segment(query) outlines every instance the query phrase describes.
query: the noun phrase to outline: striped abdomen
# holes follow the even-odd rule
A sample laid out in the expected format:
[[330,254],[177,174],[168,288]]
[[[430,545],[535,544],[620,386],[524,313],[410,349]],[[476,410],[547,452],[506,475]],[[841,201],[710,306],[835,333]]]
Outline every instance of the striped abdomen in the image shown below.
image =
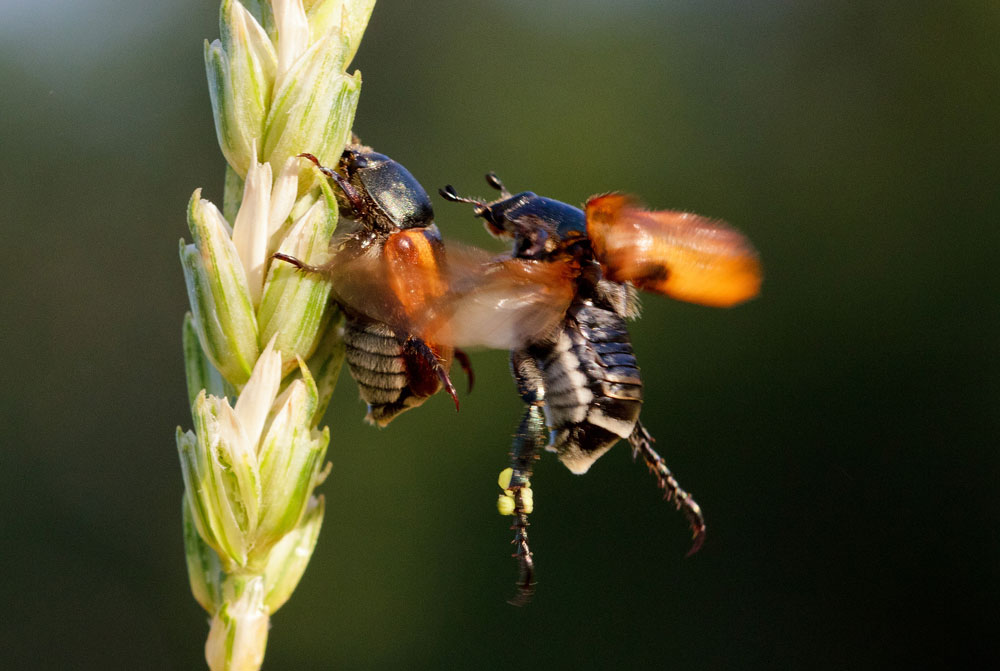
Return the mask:
[[545,384],[546,418],[552,433],[548,449],[558,452],[561,461],[574,473],[585,473],[594,461],[618,441],[630,435],[639,416],[642,402],[642,381],[623,318],[611,309],[594,305],[591,300],[574,303],[568,311],[555,344],[531,347],[531,352],[541,369]]
[[429,394],[417,394],[411,386],[406,347],[387,324],[350,318],[346,319],[344,332],[345,356],[351,376],[357,383],[361,397],[368,405],[367,421],[384,427],[397,415],[424,402]]

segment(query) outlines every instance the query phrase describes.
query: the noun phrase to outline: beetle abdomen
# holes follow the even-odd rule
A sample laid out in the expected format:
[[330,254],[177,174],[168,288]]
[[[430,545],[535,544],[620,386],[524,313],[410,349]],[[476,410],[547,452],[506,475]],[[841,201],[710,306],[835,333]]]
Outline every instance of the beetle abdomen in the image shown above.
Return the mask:
[[642,381],[623,318],[613,311],[587,302],[577,302],[568,311],[561,331],[555,343],[542,349],[535,347],[533,353],[544,376],[546,391],[546,416],[552,435],[548,449],[558,452],[561,461],[574,473],[585,473],[597,459],[620,439],[627,438],[631,433],[639,416],[642,400]]
[[415,396],[409,386],[403,347],[396,334],[387,324],[348,318],[344,329],[345,356],[351,376],[357,383],[361,397],[368,405],[367,421],[384,427],[397,415],[422,403],[427,396]]

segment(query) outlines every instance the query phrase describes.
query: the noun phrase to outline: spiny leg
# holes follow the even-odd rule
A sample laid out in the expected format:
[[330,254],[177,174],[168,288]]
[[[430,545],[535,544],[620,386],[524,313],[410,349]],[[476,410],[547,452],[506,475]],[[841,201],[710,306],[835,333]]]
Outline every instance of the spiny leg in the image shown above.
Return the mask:
[[404,347],[414,352],[419,358],[423,360],[436,375],[441,382],[444,388],[453,400],[457,411],[459,410],[459,402],[456,391],[451,379],[440,358],[426,342],[421,338],[414,336],[409,336],[404,343]]
[[529,525],[528,516],[533,511],[533,497],[530,486],[530,479],[537,454],[546,444],[544,414],[540,405],[532,404],[527,406],[513,441],[510,453],[510,461],[512,472],[508,489],[513,494],[514,502],[513,515],[515,519],[511,527],[514,532],[512,543],[515,547],[513,555],[518,561],[519,569],[516,594],[508,601],[511,605],[520,606],[526,605],[532,598],[535,587],[533,554],[530,549],[527,529]]
[[676,506],[685,516],[693,532],[692,546],[686,556],[690,556],[700,549],[705,539],[706,525],[700,507],[688,492],[682,489],[662,458],[652,447],[654,439],[638,420],[628,440],[633,449],[633,458],[641,454],[650,471],[657,479],[658,485],[664,492],[664,498],[668,500],[673,499]]
[[516,594],[508,602],[521,607],[529,602],[534,592],[534,563],[528,540],[528,515],[533,511],[533,498],[530,483],[534,463],[547,441],[545,418],[543,410],[545,401],[545,389],[541,374],[533,358],[524,351],[511,352],[511,368],[521,397],[527,405],[512,443],[509,455],[512,472],[508,491],[513,494],[514,504],[512,513],[515,518],[513,526],[515,551],[513,555],[519,562],[519,574]]
[[325,274],[329,272],[329,266],[318,266],[307,264],[295,257],[281,252],[272,253],[272,259],[284,261],[292,265],[300,271],[310,273],[316,273]]
[[309,153],[301,153],[296,157],[308,159],[326,176],[335,182],[343,193],[349,205],[351,210],[354,214],[353,218],[363,219],[368,213],[368,204],[360,192],[343,176],[332,169],[322,165],[317,157]]
[[473,389],[475,379],[475,375],[468,355],[464,350],[458,349],[454,349],[454,358],[459,362],[460,366],[466,375],[468,380],[468,390],[470,393]]

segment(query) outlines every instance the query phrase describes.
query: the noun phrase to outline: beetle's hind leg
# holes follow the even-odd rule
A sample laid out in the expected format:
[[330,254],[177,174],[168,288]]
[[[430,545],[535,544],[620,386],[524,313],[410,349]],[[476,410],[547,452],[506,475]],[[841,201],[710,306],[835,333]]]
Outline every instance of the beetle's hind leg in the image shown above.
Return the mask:
[[[405,350],[411,353],[429,369],[437,378],[445,390],[453,400],[456,410],[459,411],[459,401],[456,390],[451,380],[450,376],[439,355],[421,338],[412,335],[407,337],[403,344]],[[434,392],[431,390],[428,394]]]
[[453,354],[455,359],[460,365],[467,377],[468,383],[468,391],[472,392],[475,380],[475,375],[468,354],[463,350],[459,349],[455,349]]
[[628,440],[633,450],[633,458],[641,455],[650,471],[657,479],[658,485],[664,492],[664,499],[673,500],[676,506],[685,516],[692,530],[693,535],[692,546],[686,556],[692,555],[700,549],[705,539],[706,525],[700,507],[690,494],[681,487],[667,466],[663,458],[652,448],[653,438],[638,420]]
[[533,557],[528,540],[528,515],[533,511],[533,497],[530,483],[534,462],[547,442],[546,427],[544,413],[545,389],[541,374],[533,358],[523,351],[514,351],[511,356],[511,368],[521,397],[527,405],[513,440],[509,455],[511,472],[509,482],[504,488],[507,495],[513,497],[513,507],[510,512],[515,518],[511,528],[514,532],[514,557],[518,560],[519,572],[516,595],[508,601],[513,605],[521,606],[527,604],[533,596],[535,583]]

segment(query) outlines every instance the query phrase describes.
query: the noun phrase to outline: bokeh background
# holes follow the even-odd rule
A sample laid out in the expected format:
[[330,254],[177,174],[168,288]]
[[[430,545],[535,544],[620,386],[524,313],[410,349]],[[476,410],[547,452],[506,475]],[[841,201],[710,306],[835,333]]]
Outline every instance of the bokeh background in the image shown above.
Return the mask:
[[[327,518],[313,562],[294,597],[274,618],[265,669],[923,668],[997,660],[998,522],[1000,150],[1000,10],[995,3],[680,0],[384,2],[377,7],[355,64],[366,77],[355,129],[365,140],[402,161],[432,190],[449,182],[464,193],[486,193],[482,173],[495,169],[509,185],[574,202],[612,188],[637,193],[652,206],[687,209],[731,220],[756,242],[768,273],[760,299],[724,312],[649,297],[632,333],[648,387],[644,418],[681,482],[698,497],[710,525],[706,547],[690,559],[686,525],[620,445],[579,478],[548,457],[537,466],[532,537],[540,577],[536,601],[522,610],[507,605],[515,576],[506,521],[495,514],[496,480],[521,409],[500,351],[474,354],[479,383],[457,414],[443,396],[380,431],[367,427],[353,382],[344,376],[327,418],[333,432]],[[223,163],[217,148],[202,64],[202,39],[218,36],[216,1],[0,1],[3,352],[0,508],[3,617],[0,664],[5,669],[202,669],[206,618],[187,590],[180,527],[181,478],[173,438],[176,425],[190,426],[179,337],[186,297],[176,250],[192,189],[220,201]],[[448,238],[492,245],[467,209],[436,200],[439,226]]]

